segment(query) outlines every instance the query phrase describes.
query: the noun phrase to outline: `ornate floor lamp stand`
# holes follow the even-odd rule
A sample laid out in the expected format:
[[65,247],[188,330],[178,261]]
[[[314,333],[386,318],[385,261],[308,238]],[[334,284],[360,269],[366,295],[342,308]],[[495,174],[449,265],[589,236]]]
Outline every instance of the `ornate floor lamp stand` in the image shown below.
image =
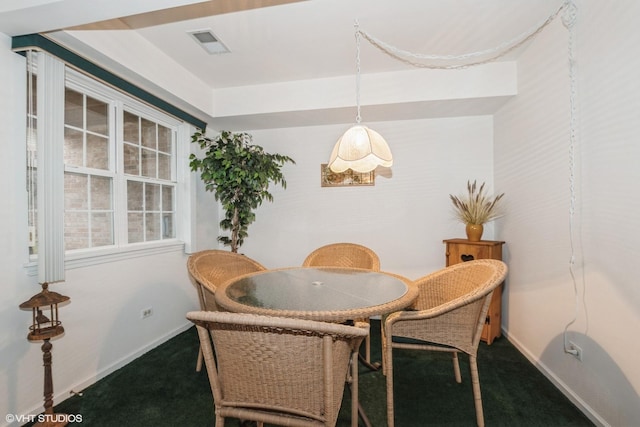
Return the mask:
[[[38,422],[33,426],[40,427],[54,427],[67,425],[67,418],[65,414],[54,414],[53,409],[52,353],[51,355],[52,344],[49,340],[64,333],[64,329],[58,318],[58,304],[69,300],[69,297],[48,290],[48,283],[42,283],[43,291],[28,300],[20,305],[20,309],[31,309],[33,318],[27,337],[29,341],[45,341],[41,347],[43,354],[44,378],[44,413],[37,416]],[[48,317],[43,311],[49,310]]]

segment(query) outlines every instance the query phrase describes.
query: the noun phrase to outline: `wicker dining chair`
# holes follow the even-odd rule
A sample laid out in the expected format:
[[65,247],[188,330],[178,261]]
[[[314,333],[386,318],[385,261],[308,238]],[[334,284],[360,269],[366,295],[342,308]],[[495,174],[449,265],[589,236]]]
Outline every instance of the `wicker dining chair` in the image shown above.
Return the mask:
[[[393,348],[452,352],[453,357],[454,373],[457,383],[462,382],[458,360],[458,352],[466,353],[469,358],[471,380],[478,426],[484,426],[484,420],[477,363],[477,351],[487,312],[494,289],[502,283],[507,273],[507,265],[500,260],[482,259],[453,265],[423,277],[414,282],[419,290],[418,298],[410,310],[392,313],[384,320],[382,330],[383,356],[383,371],[387,378],[387,414],[389,427],[394,427]],[[396,340],[399,336],[410,340]]]
[[[318,248],[309,254],[303,262],[303,266],[311,267],[318,266],[340,267],[363,268],[378,271],[380,270],[380,261],[378,255],[372,250],[365,246],[353,243],[333,243]],[[365,338],[365,360],[370,364],[370,356],[371,352],[370,337]],[[368,321],[368,319],[360,319],[364,321]]]
[[187,318],[196,324],[213,396],[216,427],[223,427],[227,417],[256,422],[261,427],[266,423],[285,426],[335,426],[342,401],[346,381],[351,382],[352,416],[352,427],[358,427],[358,375],[357,350],[369,329],[367,323],[359,323],[354,326],[307,320],[254,315],[241,313],[200,311],[187,313]]
[[[211,249],[194,253],[188,258],[187,265],[188,272],[195,282],[198,293],[201,310],[210,311],[218,311],[215,301],[215,293],[218,286],[230,279],[249,273],[266,270],[264,266],[247,256],[228,251]],[[202,350],[200,349],[198,355],[196,367],[196,371],[200,372],[202,364]]]
[[322,266],[345,267],[363,268],[378,271],[380,270],[380,261],[378,255],[372,250],[362,245],[351,243],[333,243],[318,248],[309,254],[303,262],[303,266]]

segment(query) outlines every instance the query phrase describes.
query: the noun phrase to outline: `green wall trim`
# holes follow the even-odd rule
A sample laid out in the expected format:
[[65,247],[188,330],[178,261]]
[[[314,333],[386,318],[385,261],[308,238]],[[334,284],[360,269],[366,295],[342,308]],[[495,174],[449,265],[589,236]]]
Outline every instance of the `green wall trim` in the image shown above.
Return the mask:
[[32,49],[45,51],[59,58],[69,64],[111,85],[172,115],[193,125],[202,130],[206,129],[207,123],[156,96],[82,57],[47,38],[39,34],[31,34],[12,37],[12,50],[22,54],[27,50]]

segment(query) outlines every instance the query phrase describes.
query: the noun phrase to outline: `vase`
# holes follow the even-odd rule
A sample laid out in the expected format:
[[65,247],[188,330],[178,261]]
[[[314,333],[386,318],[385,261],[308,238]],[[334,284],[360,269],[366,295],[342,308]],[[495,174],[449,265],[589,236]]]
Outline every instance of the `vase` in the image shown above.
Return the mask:
[[471,241],[475,242],[480,241],[482,236],[483,230],[483,225],[481,224],[467,224],[465,229],[468,240]]

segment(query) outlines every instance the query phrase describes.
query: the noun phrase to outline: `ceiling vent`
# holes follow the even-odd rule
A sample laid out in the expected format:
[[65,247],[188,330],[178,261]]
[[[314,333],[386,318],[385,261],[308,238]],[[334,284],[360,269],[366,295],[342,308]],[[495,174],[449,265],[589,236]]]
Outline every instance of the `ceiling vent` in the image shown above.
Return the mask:
[[213,34],[211,30],[205,29],[207,30],[199,30],[187,32],[196,40],[198,44],[210,54],[215,54],[228,53],[230,52],[226,46]]

